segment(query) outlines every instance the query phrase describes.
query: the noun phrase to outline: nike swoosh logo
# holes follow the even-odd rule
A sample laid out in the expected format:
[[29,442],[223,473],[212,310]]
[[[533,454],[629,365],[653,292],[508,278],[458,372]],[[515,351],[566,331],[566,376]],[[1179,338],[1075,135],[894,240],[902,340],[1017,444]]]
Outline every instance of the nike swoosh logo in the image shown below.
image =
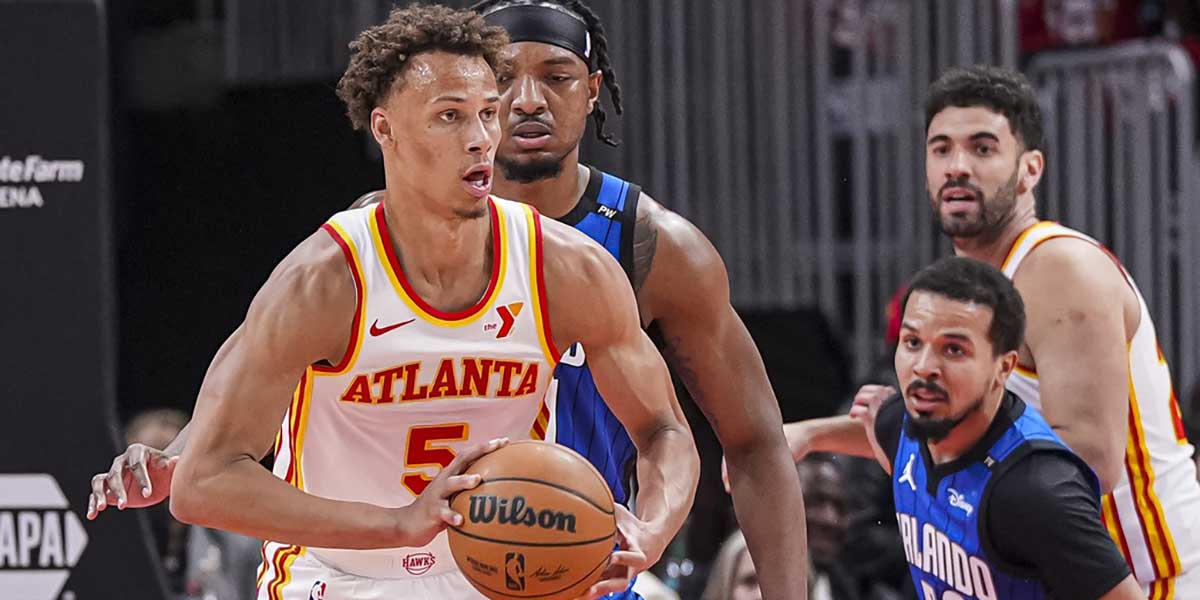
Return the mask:
[[380,329],[378,319],[370,326],[370,336],[377,337],[414,322],[415,318],[381,328]]

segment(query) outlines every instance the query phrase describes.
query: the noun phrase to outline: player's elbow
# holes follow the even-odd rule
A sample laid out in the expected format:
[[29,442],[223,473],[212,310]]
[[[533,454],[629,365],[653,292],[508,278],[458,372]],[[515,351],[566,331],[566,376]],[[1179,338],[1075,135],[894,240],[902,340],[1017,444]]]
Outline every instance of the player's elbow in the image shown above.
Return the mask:
[[177,520],[183,523],[200,525],[205,526],[212,525],[211,520],[210,508],[214,503],[205,502],[204,485],[202,479],[198,474],[197,466],[191,461],[181,460],[172,478],[169,501],[171,514]]
[[1112,491],[1120,481],[1124,468],[1124,448],[1113,448],[1106,444],[1084,443],[1070,446],[1093,470],[1099,480],[1102,493],[1106,494]]

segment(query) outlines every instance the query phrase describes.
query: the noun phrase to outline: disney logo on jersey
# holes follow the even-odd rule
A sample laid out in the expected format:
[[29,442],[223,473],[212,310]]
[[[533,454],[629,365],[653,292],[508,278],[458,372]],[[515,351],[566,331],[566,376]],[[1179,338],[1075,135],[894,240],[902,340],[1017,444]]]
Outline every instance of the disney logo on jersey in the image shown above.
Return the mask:
[[523,302],[518,302],[498,307],[496,311],[501,320],[501,323],[488,323],[484,325],[484,332],[496,331],[496,339],[503,339],[510,335],[524,304]]
[[470,497],[469,519],[473,523],[491,523],[495,521],[503,525],[523,525],[527,527],[537,526],[543,529],[554,529],[561,531],[576,532],[576,516],[572,513],[567,513],[546,509],[538,510],[526,504],[526,499],[522,496],[516,496],[510,499],[488,494],[477,494]]
[[953,488],[948,488],[949,500],[950,505],[964,511],[968,517],[973,513],[974,507],[966,499],[964,495]]
[[436,559],[435,555],[429,552],[421,552],[406,555],[402,561],[402,565],[408,573],[417,576],[422,575],[429,571],[436,563]]
[[342,402],[375,405],[452,398],[487,397],[518,397],[537,392],[539,377],[539,363],[493,358],[464,357],[457,361],[449,358],[441,359],[432,378],[426,375],[431,370],[421,362],[408,363],[371,373],[357,375],[339,397]]

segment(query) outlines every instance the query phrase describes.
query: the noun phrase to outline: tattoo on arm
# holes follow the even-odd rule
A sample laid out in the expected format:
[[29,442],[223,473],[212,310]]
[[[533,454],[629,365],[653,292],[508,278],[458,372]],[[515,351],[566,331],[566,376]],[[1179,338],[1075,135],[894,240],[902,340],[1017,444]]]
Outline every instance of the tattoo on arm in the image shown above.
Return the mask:
[[642,210],[638,216],[634,226],[633,255],[633,285],[635,293],[641,290],[651,269],[657,247],[658,232],[651,218],[649,210]]
[[694,402],[698,406],[714,429],[719,425],[717,416],[704,409],[706,405],[703,399],[703,394],[700,386],[696,368],[693,364],[693,360],[682,352],[680,348],[682,340],[679,336],[669,336],[663,335],[661,351],[672,372],[684,386]]

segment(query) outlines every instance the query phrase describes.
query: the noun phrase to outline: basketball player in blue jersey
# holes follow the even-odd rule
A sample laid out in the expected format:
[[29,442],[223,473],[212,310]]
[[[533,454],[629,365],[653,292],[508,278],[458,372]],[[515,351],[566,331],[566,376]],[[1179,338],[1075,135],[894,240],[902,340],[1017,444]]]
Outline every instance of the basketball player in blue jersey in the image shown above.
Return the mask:
[[891,474],[899,530],[919,598],[926,600],[1036,600],[1125,600],[1146,598],[1101,521],[1099,480],[1085,462],[1070,451],[1041,415],[1004,386],[1015,368],[1026,322],[1020,294],[1002,272],[972,259],[949,256],[924,269],[913,278],[902,303],[903,321],[894,365],[902,394],[883,401],[874,393],[859,398],[855,408],[864,425],[851,434],[831,429],[831,441],[818,432],[813,438],[814,447],[838,446],[846,453],[875,458]]
[[[722,260],[706,237],[693,224],[661,206],[634,184],[580,163],[579,148],[590,114],[599,140],[616,147],[617,141],[603,130],[606,118],[600,87],[608,89],[614,111],[621,114],[621,95],[610,62],[604,28],[592,10],[577,0],[538,2],[501,0],[481,2],[474,7],[489,23],[506,28],[513,43],[501,51],[496,72],[502,103],[503,136],[496,158],[495,194],[532,205],[542,214],[572,226],[596,240],[618,261],[635,293],[643,326],[657,334],[664,356],[708,418],[722,444],[728,462],[735,510],[756,563],[764,599],[805,598],[808,566],[802,495],[781,428],[780,412],[756,346],[729,302],[729,283]],[[581,345],[572,345],[559,363],[547,408],[536,426],[545,436],[581,452],[603,473],[619,503],[631,499],[629,469],[636,456],[628,435],[597,391]],[[112,499],[123,499],[129,507],[162,501],[170,480],[170,457],[181,452],[187,430],[163,454],[136,445],[117,458],[110,471],[93,478],[93,503],[100,511]],[[381,191],[360,198],[355,207],[380,201]],[[666,548],[644,548],[652,564]],[[137,490],[152,490],[144,499]]]

